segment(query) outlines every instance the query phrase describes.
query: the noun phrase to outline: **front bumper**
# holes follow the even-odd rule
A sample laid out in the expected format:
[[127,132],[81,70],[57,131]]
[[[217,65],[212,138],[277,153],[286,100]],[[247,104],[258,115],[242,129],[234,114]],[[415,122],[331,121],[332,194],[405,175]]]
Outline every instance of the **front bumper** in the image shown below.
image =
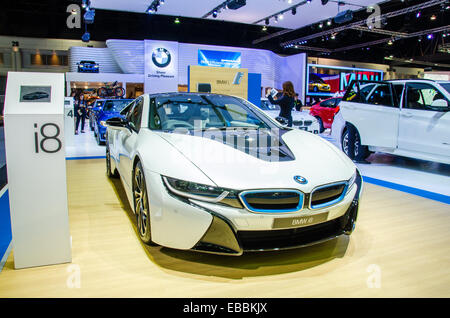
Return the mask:
[[[202,202],[178,198],[164,190],[163,209],[159,203],[158,216],[160,220],[168,218],[172,220],[172,226],[178,226],[181,222],[182,212],[194,213],[188,222],[191,222],[197,217],[199,221],[195,227],[171,229],[169,223],[163,232],[160,228],[153,228],[158,225],[152,222],[152,238],[154,242],[167,247],[186,249],[209,253],[238,256],[246,252],[282,250],[303,247],[316,244],[333,239],[343,234],[350,235],[354,229],[358,213],[359,201],[362,188],[362,179],[358,171],[358,176],[355,185],[342,202],[327,208],[329,216],[325,222],[307,226],[282,229],[272,229],[272,223],[276,216],[271,213],[263,214],[255,214],[245,210],[226,208],[214,208],[215,204],[206,204]],[[294,217],[299,215],[284,215],[284,217]],[[307,213],[317,213],[308,209]],[[158,233],[164,232],[160,239]],[[176,240],[183,241],[177,245]],[[169,207],[172,203],[175,208]],[[180,210],[183,205],[183,212]]]

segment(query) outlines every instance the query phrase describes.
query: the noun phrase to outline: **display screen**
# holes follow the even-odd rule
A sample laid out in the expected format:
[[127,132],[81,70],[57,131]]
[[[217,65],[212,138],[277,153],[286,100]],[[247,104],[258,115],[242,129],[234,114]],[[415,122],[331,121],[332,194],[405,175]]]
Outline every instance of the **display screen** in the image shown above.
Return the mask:
[[307,95],[312,96],[319,96],[330,97],[339,92],[344,92],[352,80],[370,80],[379,81],[383,80],[383,76],[384,72],[381,70],[370,69],[352,68],[343,67],[312,64],[308,64],[307,81]]
[[51,86],[21,86],[20,91],[20,102],[43,102],[47,103],[51,102]]
[[214,51],[206,50],[198,50],[198,65],[203,66],[220,67],[237,68],[241,68],[241,52]]

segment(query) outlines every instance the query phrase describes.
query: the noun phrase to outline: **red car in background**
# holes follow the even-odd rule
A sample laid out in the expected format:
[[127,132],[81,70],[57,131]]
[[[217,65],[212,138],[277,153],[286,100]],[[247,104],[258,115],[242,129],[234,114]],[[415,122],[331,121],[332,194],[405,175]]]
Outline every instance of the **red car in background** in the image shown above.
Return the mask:
[[334,97],[322,101],[311,106],[310,110],[310,114],[318,120],[320,128],[320,134],[326,129],[331,127],[333,122],[334,116],[339,110],[339,104],[343,97]]

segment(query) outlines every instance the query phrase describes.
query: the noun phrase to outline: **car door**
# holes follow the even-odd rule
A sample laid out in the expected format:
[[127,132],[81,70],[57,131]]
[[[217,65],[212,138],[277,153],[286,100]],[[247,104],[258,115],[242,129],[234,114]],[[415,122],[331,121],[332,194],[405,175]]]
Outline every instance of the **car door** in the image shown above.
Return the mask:
[[449,106],[449,101],[439,89],[431,84],[420,82],[414,82],[406,84],[406,94],[403,101],[403,106],[401,111],[399,131],[399,148],[404,150],[421,152],[446,156],[450,156],[449,134],[450,120],[450,116],[449,107],[434,107],[433,104],[436,100],[445,100]]
[[355,126],[359,133],[362,145],[390,148],[397,148],[397,140],[400,111],[392,84],[388,82],[360,81],[353,81],[340,104],[340,110],[345,121]]
[[133,158],[135,151],[138,138],[138,134],[140,130],[144,100],[143,97],[139,97],[134,103],[134,104],[127,113],[126,117],[128,124],[129,129],[123,129],[119,135],[120,140],[119,141],[122,147],[121,152],[121,158],[120,162],[122,174],[121,175],[126,184],[130,187],[131,183],[133,164]]

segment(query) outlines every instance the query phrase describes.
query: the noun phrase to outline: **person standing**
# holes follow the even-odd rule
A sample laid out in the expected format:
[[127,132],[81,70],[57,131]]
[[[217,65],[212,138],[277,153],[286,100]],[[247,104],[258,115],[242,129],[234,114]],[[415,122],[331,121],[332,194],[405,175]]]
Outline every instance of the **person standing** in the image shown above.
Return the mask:
[[295,107],[296,111],[301,111],[303,106],[302,102],[299,98],[299,94],[297,92],[295,95]]
[[268,98],[271,104],[276,104],[280,106],[280,112],[279,116],[288,119],[288,127],[292,127],[293,120],[292,115],[292,111],[294,107],[295,99],[295,93],[293,84],[290,80],[283,83],[283,90],[281,98],[276,100],[269,94]]
[[85,120],[86,116],[87,105],[83,94],[80,94],[76,100],[75,99],[75,104],[74,109],[76,116],[75,134],[78,135],[78,130],[80,122],[81,120],[81,133],[84,133]]

